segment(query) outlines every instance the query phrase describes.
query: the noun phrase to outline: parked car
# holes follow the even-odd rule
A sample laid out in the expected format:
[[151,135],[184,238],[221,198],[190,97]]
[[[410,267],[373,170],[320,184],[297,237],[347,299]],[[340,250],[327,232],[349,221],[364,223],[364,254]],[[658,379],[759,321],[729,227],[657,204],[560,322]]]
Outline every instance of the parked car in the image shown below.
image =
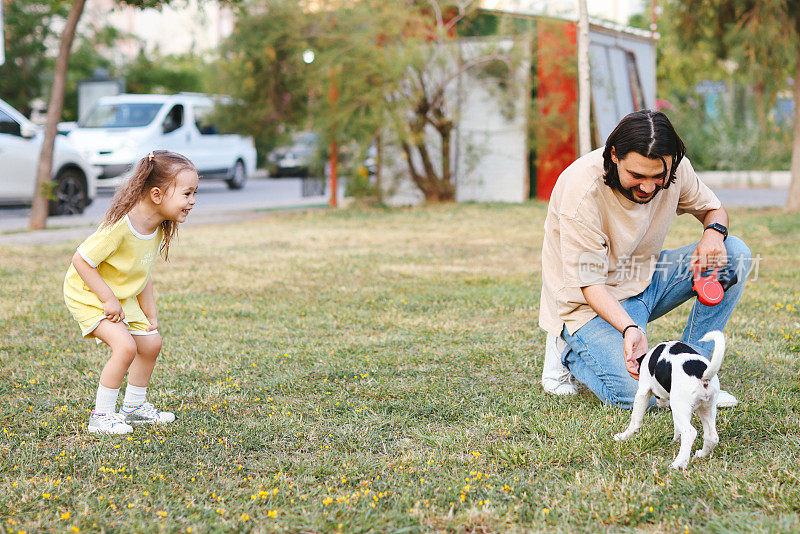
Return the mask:
[[[4,101],[0,100],[0,202],[7,204],[30,203],[34,195],[37,171],[43,139],[43,130],[31,122]],[[53,170],[54,196],[50,203],[49,212],[53,215],[82,213],[95,197],[97,172],[68,141],[63,135],[57,135],[54,143]]]
[[68,137],[89,161],[101,169],[99,184],[114,186],[124,179],[124,175],[134,163],[153,150],[164,149],[183,154],[195,164],[202,179],[223,179],[231,189],[241,189],[256,169],[256,152],[253,138],[232,134],[221,134],[211,121],[216,100],[210,96],[193,93],[180,93],[173,95],[142,95],[124,94],[100,98],[78,125],[69,131]]
[[[314,132],[304,131],[294,135],[291,144],[279,147],[271,151],[267,156],[268,170],[271,177],[304,177],[312,175],[320,175],[329,173],[328,164],[329,151],[327,146],[323,146],[320,134]],[[339,145],[339,164],[345,166],[355,162],[359,167],[364,167],[369,175],[374,175],[377,168],[377,144],[373,142],[361,153],[356,142]],[[362,160],[354,160],[360,153]]]
[[314,132],[300,132],[294,136],[291,144],[277,148],[270,152],[267,158],[268,166],[270,175],[274,177],[289,176],[307,176],[319,171],[323,165],[320,150],[320,135]]

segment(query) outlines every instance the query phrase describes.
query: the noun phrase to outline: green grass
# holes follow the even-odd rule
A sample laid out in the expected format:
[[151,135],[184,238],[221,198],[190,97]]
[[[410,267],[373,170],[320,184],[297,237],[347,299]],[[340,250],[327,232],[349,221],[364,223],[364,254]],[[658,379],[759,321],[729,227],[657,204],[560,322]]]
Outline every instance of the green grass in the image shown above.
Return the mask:
[[[764,258],[726,330],[730,340],[721,380],[742,401],[738,407],[718,413],[720,444],[711,460],[691,463],[686,473],[668,469],[677,451],[669,412],[648,413],[641,433],[623,445],[610,437],[627,426],[629,412],[601,406],[589,393],[566,399],[545,396],[539,385],[544,336],[537,326],[543,205],[455,205],[409,210],[323,212],[266,216],[263,220],[235,225],[184,227],[168,264],[156,264],[154,278],[165,346],[150,387],[151,401],[178,414],[179,421],[167,428],[138,428],[129,438],[86,435],[85,424],[107,350],[83,340],[62,301],[60,284],[76,244],[0,248],[0,530],[195,532],[238,531],[338,532],[499,531],[761,532],[796,531],[800,522],[800,338],[799,217],[775,211],[733,211],[731,229]],[[652,325],[651,340],[679,338],[688,310],[685,305]],[[674,223],[666,246],[677,246],[699,237],[698,222],[684,215]]]

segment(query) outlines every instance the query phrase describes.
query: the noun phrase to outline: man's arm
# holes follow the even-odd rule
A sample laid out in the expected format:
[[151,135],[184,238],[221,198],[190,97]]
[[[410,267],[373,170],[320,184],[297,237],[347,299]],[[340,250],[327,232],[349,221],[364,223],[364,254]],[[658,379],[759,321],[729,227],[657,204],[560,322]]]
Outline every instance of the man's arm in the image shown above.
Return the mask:
[[[692,268],[698,263],[701,271],[714,266],[723,267],[727,264],[727,252],[724,242],[724,236],[718,231],[711,229],[705,230],[693,254],[690,264]],[[703,225],[704,228],[714,223],[719,223],[728,228],[729,220],[728,215],[724,208],[720,208],[707,211],[704,213],[694,215]]]
[[[604,284],[581,287],[584,298],[591,308],[602,318],[622,333],[626,327],[632,324],[636,324],[622,306],[620,302],[613,296]],[[637,379],[639,378],[637,358],[647,353],[648,345],[645,332],[638,328],[629,328],[625,334],[623,341],[623,346],[626,368],[631,376]]]

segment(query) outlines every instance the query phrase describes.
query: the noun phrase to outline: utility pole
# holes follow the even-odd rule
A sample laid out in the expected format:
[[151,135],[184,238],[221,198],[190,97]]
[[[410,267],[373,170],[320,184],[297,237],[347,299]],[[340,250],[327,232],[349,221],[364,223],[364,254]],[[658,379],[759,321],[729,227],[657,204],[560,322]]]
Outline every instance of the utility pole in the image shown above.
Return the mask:
[[590,90],[589,37],[589,26],[586,0],[578,0],[579,17],[578,22],[577,45],[578,50],[579,106],[578,111],[579,155],[584,155],[592,151],[590,125]]
[[654,35],[658,27],[657,23],[659,10],[658,5],[658,0],[652,0],[651,9],[651,20],[650,29]]
[[[336,139],[336,128],[335,125],[331,135],[329,163],[330,183],[330,198],[329,203],[332,208],[337,207],[337,198],[338,178],[337,174],[338,158],[338,145]],[[330,106],[335,106],[339,96],[338,91],[337,80],[335,74],[331,73],[330,78],[329,100]]]
[[0,0],[0,66],[4,64],[5,60],[5,49],[4,28],[3,5],[3,0]]

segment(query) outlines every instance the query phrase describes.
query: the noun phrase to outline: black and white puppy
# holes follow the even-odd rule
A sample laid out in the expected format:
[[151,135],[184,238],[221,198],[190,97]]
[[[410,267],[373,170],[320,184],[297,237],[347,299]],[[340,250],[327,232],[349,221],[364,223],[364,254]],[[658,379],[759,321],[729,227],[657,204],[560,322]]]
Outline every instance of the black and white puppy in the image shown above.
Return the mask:
[[672,411],[674,426],[674,442],[680,437],[681,443],[679,453],[671,465],[672,469],[685,469],[689,462],[691,451],[697,432],[691,424],[692,413],[696,410],[703,424],[703,447],[695,453],[697,458],[708,457],[719,442],[716,426],[716,413],[720,384],[717,374],[722,364],[725,350],[725,338],[721,331],[713,331],[706,334],[700,341],[714,341],[714,347],[711,362],[681,341],[671,341],[658,344],[640,359],[640,371],[639,385],[634,401],[630,424],[625,431],[614,436],[615,441],[624,441],[640,430],[650,396],[655,395],[658,399],[658,405],[662,407],[669,405]]

